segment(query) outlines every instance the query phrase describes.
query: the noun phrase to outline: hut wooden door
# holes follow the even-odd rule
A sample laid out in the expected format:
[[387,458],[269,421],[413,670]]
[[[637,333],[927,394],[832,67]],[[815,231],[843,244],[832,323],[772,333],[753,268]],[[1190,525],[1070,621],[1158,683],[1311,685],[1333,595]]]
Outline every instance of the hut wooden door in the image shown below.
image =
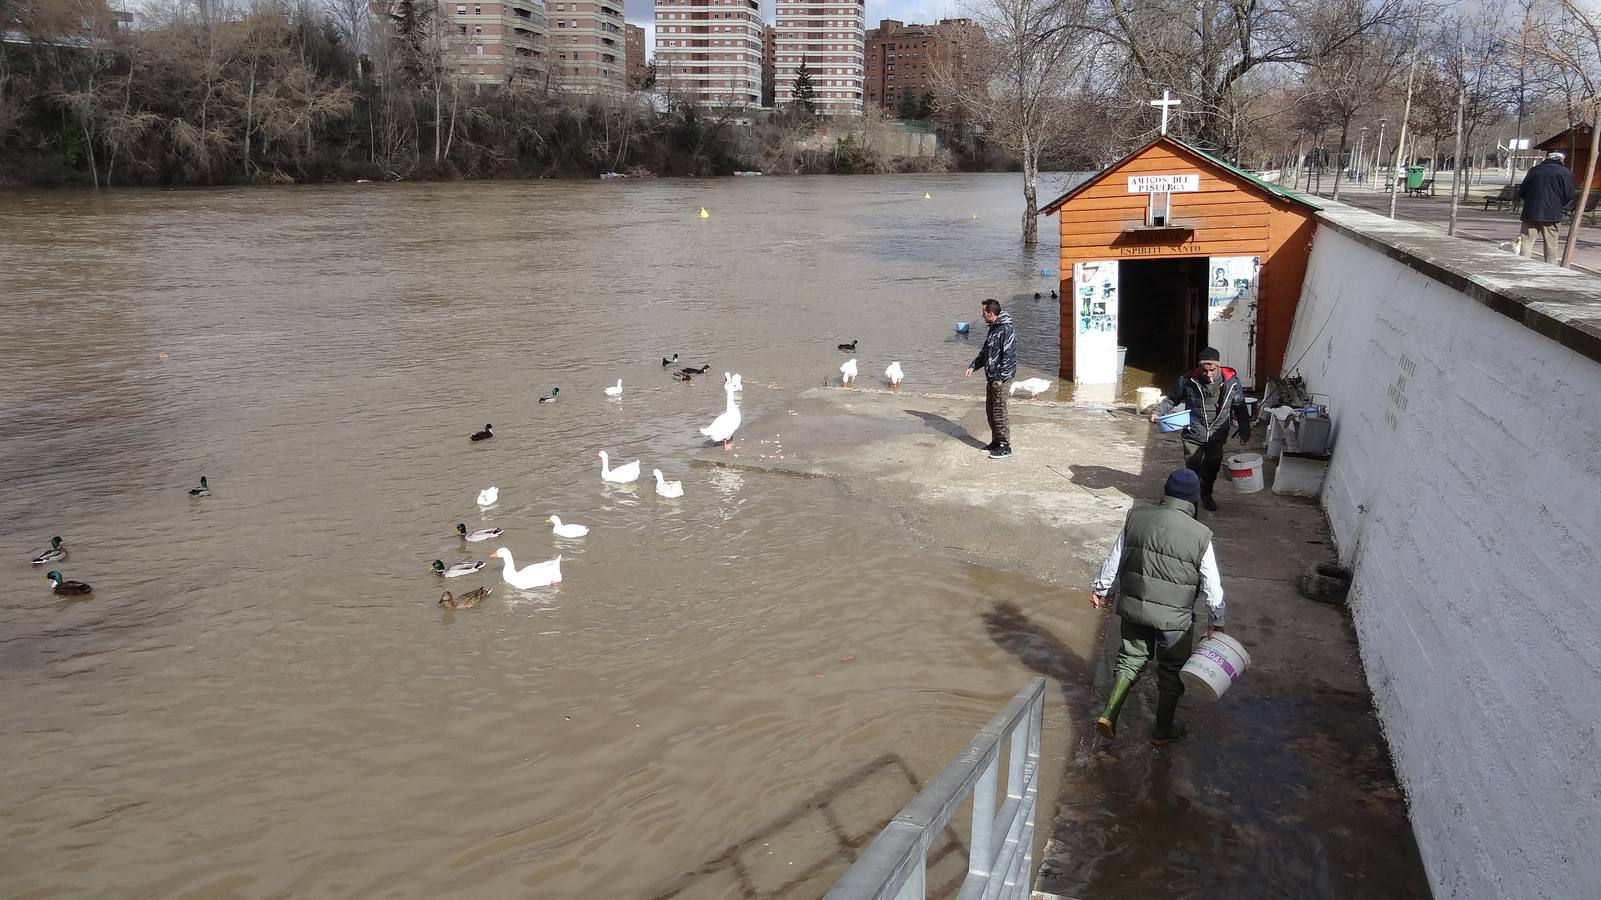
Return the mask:
[[1260,274],[1260,258],[1255,256],[1211,257],[1208,261],[1207,339],[1209,344],[1220,352],[1222,364],[1235,369],[1242,385],[1247,388],[1254,387],[1255,334]]

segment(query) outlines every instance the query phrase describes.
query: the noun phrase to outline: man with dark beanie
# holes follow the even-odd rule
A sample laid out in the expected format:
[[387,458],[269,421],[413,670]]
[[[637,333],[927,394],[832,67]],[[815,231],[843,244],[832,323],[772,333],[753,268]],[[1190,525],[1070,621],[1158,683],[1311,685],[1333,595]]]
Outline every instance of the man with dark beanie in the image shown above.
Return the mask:
[[1115,738],[1116,725],[1125,696],[1136,683],[1146,662],[1155,656],[1159,698],[1153,741],[1160,743],[1182,739],[1185,731],[1173,722],[1184,687],[1179,674],[1191,652],[1196,603],[1203,600],[1209,609],[1208,631],[1224,632],[1225,604],[1212,543],[1212,532],[1196,520],[1196,501],[1200,498],[1201,484],[1194,471],[1186,468],[1173,471],[1165,482],[1163,498],[1154,506],[1136,506],[1130,512],[1092,587],[1092,604],[1103,609],[1116,585],[1116,611],[1120,618],[1121,647],[1115,665],[1115,680],[1107,706],[1096,723],[1101,736]]
[[1191,412],[1190,421],[1181,434],[1185,465],[1200,477],[1200,503],[1209,511],[1217,511],[1214,495],[1214,485],[1222,463],[1224,446],[1232,427],[1236,422],[1242,447],[1248,443],[1250,436],[1249,408],[1234,369],[1221,365],[1219,352],[1209,346],[1201,352],[1196,368],[1179,379],[1170,393],[1162,398],[1157,410],[1150,415],[1150,422],[1182,405]]

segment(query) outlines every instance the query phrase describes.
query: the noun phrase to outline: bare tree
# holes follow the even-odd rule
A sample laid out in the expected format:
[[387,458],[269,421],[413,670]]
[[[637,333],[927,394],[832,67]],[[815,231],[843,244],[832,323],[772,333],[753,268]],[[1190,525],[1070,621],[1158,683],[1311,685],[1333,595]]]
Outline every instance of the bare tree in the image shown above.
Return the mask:
[[[959,45],[932,69],[939,105],[955,107],[987,129],[987,138],[1017,155],[1021,163],[1025,206],[1021,222],[1024,245],[1032,246],[1038,243],[1037,188],[1040,160],[1069,139],[1074,123],[1070,99],[1073,86],[1092,54],[1092,33],[1087,27],[1090,0],[970,0],[969,15],[983,30],[953,32],[950,39]],[[970,66],[989,77],[974,78]]]
[[1530,52],[1547,60],[1582,85],[1583,97],[1579,108],[1588,107],[1591,138],[1585,175],[1560,262],[1563,267],[1571,267],[1586,206],[1595,177],[1598,153],[1601,148],[1601,10],[1583,8],[1577,0],[1546,0],[1536,15],[1536,22],[1528,29],[1529,41],[1525,45]]
[[1317,61],[1309,71],[1308,86],[1332,125],[1339,127],[1338,146],[1334,156],[1335,172],[1333,199],[1339,200],[1351,125],[1358,114],[1389,99],[1389,90],[1402,63],[1406,49],[1404,38],[1386,28],[1379,28],[1368,34],[1359,36],[1328,56]]

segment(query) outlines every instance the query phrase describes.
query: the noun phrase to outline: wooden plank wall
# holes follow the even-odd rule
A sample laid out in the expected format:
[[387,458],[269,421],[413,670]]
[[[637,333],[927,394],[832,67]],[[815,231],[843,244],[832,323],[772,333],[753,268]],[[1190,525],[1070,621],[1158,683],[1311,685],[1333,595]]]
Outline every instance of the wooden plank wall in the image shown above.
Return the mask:
[[[1061,322],[1072,323],[1072,267],[1075,262],[1110,259],[1129,261],[1172,257],[1261,256],[1264,264],[1259,295],[1256,367],[1260,384],[1269,376],[1279,374],[1306,268],[1316,219],[1312,209],[1267,194],[1236,174],[1160,142],[1110,170],[1103,179],[1066,203],[1059,211],[1060,249],[1059,255]],[[1148,195],[1127,192],[1127,175],[1180,173],[1199,172],[1199,192],[1172,194],[1170,213],[1173,221],[1194,226],[1194,233],[1170,232],[1155,240],[1130,241],[1127,228],[1144,225]],[[1071,328],[1064,326],[1061,335],[1061,377],[1071,378],[1073,364]]]

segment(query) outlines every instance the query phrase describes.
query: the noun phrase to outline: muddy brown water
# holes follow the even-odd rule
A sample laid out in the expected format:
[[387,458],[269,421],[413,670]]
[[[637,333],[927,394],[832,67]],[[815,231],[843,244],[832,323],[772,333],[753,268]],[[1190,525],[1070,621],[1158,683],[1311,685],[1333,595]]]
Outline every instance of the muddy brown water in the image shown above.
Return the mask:
[[[839,484],[691,464],[711,454],[697,431],[721,409],[720,372],[743,373],[745,417],[783,415],[788,397],[837,375],[839,342],[857,339],[864,381],[898,358],[913,389],[982,392],[960,376],[979,340],[978,299],[1005,300],[1023,333],[1023,373],[1055,377],[1055,321],[1053,252],[1019,253],[1014,176],[387,186],[0,194],[0,474],[0,662],[5,801],[0,807],[0,894],[7,896],[676,896],[819,895],[849,856],[815,801],[823,794],[854,842],[902,805],[1032,673],[985,630],[984,613],[1009,602],[1049,622],[1061,592],[1018,576],[923,555]],[[503,544],[524,564],[563,554],[566,580],[556,588],[520,592],[501,582],[497,561],[479,575],[442,582],[426,570],[431,559],[483,558]],[[600,484],[597,449],[684,480],[683,500]],[[55,568],[96,586],[91,600],[57,600],[28,557],[59,534],[72,554]],[[434,606],[441,588],[494,587],[484,606],[450,614]],[[502,540],[466,548],[452,536],[455,523],[507,529]],[[581,541],[555,541],[544,519],[553,513],[594,529]],[[712,369],[686,386],[663,375],[661,356]],[[204,473],[214,494],[196,501],[185,493]],[[500,503],[480,510],[473,497],[493,483]],[[480,445],[465,436],[489,421],[498,436]],[[956,320],[975,322],[972,339],[953,335]],[[620,376],[621,399],[601,394]]]

